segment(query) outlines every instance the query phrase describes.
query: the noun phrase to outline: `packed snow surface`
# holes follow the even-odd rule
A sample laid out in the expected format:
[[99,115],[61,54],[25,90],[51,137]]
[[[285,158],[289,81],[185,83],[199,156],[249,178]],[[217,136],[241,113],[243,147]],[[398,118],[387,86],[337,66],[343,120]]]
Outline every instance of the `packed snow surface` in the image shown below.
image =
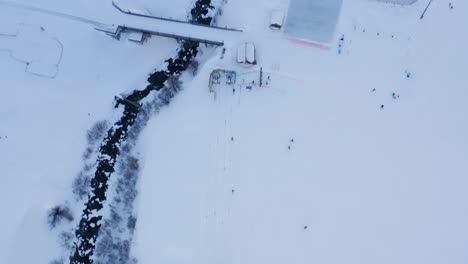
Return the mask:
[[167,2],[159,1],[137,0],[113,0],[116,4],[125,9],[132,12],[137,13],[154,16],[183,20],[187,20],[189,12],[194,1],[192,0],[178,0]]
[[[468,177],[468,134],[466,75],[462,70],[467,67],[466,36],[462,33],[468,3],[458,0],[453,11],[443,1],[435,2],[422,22],[418,19],[425,6],[421,4],[403,7],[370,1],[344,1],[330,50],[326,51],[289,42],[268,29],[269,12],[277,7],[269,1],[240,1],[226,3],[220,23],[231,24],[238,18],[241,8],[254,9],[256,16],[242,16],[243,23],[250,26],[248,39],[256,44],[258,65],[272,78],[268,86],[258,87],[259,74],[242,74],[252,70],[239,68],[235,63],[237,45],[228,46],[223,60],[217,53],[202,67],[194,81],[186,81],[184,91],[150,123],[141,142],[141,152],[145,154],[139,201],[135,253],[142,263],[162,262],[181,263],[353,263],[465,263],[468,259]],[[216,96],[207,92],[208,77],[211,71],[218,68],[237,70],[237,84],[256,82],[252,91],[238,86],[218,86]]]
[[342,0],[291,0],[290,3],[285,29],[287,35],[293,37],[324,43],[328,43],[332,41],[334,36],[337,22],[339,17],[342,4]]

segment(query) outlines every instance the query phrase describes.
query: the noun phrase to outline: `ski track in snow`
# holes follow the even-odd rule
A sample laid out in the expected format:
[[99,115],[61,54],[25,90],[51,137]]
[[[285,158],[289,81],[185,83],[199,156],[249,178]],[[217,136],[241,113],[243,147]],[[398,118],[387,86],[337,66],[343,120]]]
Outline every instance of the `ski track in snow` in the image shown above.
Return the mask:
[[62,59],[64,47],[62,43],[56,38],[48,36],[42,27],[30,25],[19,24],[15,34],[1,34],[0,30],[0,52],[8,52],[12,60],[25,64],[25,73],[52,79],[56,77],[59,71],[60,63]]

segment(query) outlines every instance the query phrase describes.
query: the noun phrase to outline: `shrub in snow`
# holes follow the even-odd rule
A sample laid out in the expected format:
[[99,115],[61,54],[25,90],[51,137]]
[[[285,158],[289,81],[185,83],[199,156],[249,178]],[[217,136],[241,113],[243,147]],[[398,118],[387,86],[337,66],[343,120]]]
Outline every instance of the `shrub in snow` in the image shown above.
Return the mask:
[[92,153],[93,153],[93,148],[92,148],[88,146],[85,150],[83,154],[83,159],[87,160],[88,159],[90,158]]
[[60,259],[56,259],[49,262],[49,264],[65,264],[65,260],[62,258],[58,258]]
[[193,61],[189,64],[189,68],[188,68],[191,72],[194,76],[195,75],[198,73],[199,63],[197,60],[191,60]]
[[85,173],[84,172],[80,172],[76,178],[74,180],[72,186],[72,191],[75,196],[76,196],[77,200],[80,200],[84,198],[88,193],[91,183],[91,177]]
[[175,94],[182,90],[182,82],[179,75],[171,75],[168,79],[165,84],[165,87],[169,89],[174,94]]
[[87,135],[87,140],[89,145],[94,145],[101,140],[104,135],[104,134],[108,127],[108,122],[104,120],[105,121],[101,121],[97,122],[88,130]]
[[73,220],[73,216],[70,210],[67,206],[64,206],[58,205],[49,210],[48,217],[48,222],[50,227],[53,228],[57,226],[64,219],[70,222],[71,221]]
[[[114,239],[110,236],[105,239],[105,241],[101,239],[101,242],[99,250],[96,250],[96,254],[97,258],[95,259],[94,263],[99,264],[110,264],[108,263],[117,264],[128,264],[130,258],[129,254],[131,246],[129,241],[125,240],[121,241],[117,239]],[[105,250],[105,255],[101,255],[101,250]]]
[[71,250],[73,246],[73,241],[74,237],[73,233],[69,232],[62,232],[59,236],[59,242],[62,247],[67,250]]
[[127,221],[127,228],[133,233],[136,226],[136,221],[137,221],[136,217],[132,216],[129,216],[129,217]]
[[126,156],[121,156],[117,164],[118,171],[115,187],[115,194],[109,205],[110,210],[109,215],[103,221],[96,244],[95,257],[95,263],[120,263],[125,264],[132,263],[130,257],[130,246],[137,219],[132,215],[133,209],[133,203],[137,195],[136,185],[139,167],[138,159],[131,155]]
[[174,96],[174,93],[170,92],[172,91],[166,87],[163,89],[162,89],[158,95],[158,97],[163,105],[168,105],[170,101]]
[[164,85],[163,89],[161,89],[158,95],[159,100],[160,98],[160,103],[163,105],[168,105],[170,101],[178,92],[182,90],[182,82],[179,78],[179,75],[170,75]]
[[95,168],[95,164],[85,164],[83,168],[83,171],[86,172],[91,172],[91,170]]

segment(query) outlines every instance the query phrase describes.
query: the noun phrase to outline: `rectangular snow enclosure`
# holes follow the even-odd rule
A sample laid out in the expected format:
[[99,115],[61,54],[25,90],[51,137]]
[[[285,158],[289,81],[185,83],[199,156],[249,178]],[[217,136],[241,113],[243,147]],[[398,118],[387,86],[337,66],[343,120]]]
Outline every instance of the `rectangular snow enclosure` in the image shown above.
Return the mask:
[[256,56],[255,47],[253,43],[243,43],[238,47],[237,52],[237,62],[243,64],[256,64]]
[[284,19],[284,12],[279,10],[273,10],[271,14],[270,24],[270,28],[274,30],[278,30],[282,28]]
[[290,37],[314,41],[322,43],[329,43],[334,39],[336,25],[341,12],[342,0],[291,0],[288,14],[285,26],[286,35]]

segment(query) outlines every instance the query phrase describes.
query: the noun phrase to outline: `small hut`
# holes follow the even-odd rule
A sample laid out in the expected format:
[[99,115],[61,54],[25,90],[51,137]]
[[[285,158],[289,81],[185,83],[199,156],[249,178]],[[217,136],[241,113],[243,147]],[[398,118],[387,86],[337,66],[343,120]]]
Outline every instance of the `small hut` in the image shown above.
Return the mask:
[[243,43],[238,47],[237,52],[237,61],[239,64],[250,65],[254,65],[257,63],[256,60],[256,54],[255,47],[253,43],[245,42],[247,43]]

